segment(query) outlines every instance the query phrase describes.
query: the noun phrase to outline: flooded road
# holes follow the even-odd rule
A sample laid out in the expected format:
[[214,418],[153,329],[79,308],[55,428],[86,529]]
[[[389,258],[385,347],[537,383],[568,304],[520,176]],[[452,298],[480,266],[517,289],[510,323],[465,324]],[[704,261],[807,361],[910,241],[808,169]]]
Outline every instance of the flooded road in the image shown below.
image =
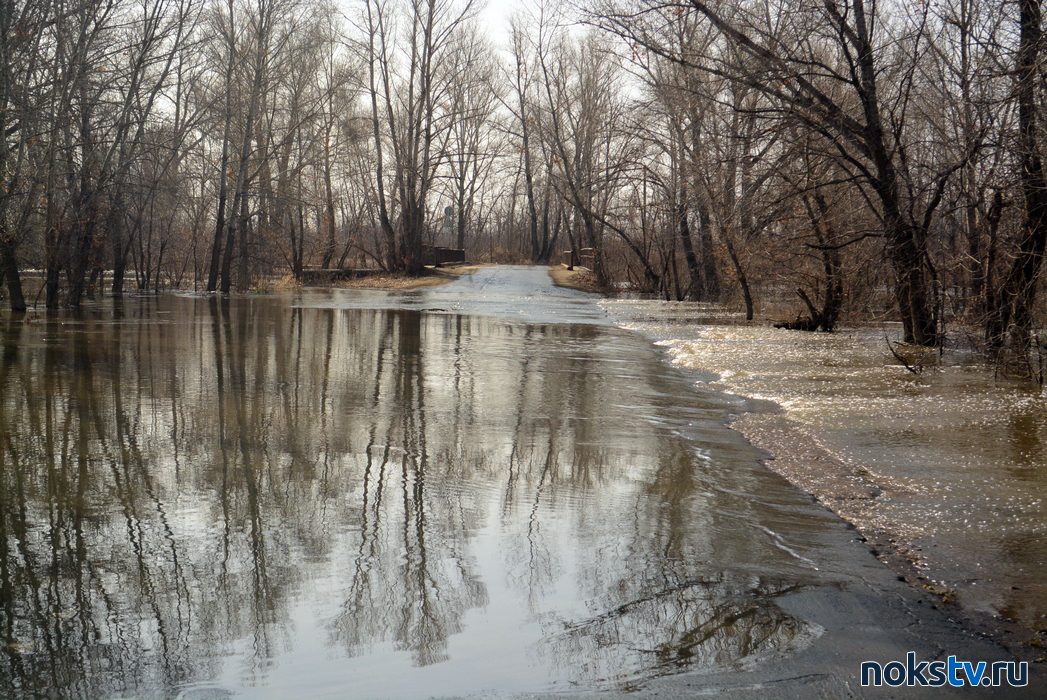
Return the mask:
[[616,327],[587,295],[551,287],[544,268],[489,268],[441,288],[412,292],[316,291],[229,299],[176,296],[130,300],[0,325],[0,635],[0,698],[411,698],[603,690],[685,696],[694,688],[765,688],[776,697],[813,683],[825,693],[855,687],[860,660],[963,653],[980,660],[1002,657],[998,649],[972,642],[900,584],[841,521],[757,462],[758,452],[723,425],[726,412],[744,409],[743,401],[697,387],[641,335]]

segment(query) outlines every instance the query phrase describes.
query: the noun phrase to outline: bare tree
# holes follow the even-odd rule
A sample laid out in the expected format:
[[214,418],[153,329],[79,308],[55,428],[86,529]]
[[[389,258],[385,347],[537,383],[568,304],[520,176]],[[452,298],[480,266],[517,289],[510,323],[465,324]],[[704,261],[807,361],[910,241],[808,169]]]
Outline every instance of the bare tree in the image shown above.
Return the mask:
[[1043,53],[1043,28],[1042,9],[1039,0],[1020,0],[1020,38],[1015,64],[1019,135],[1018,144],[1021,189],[1024,202],[1024,215],[1014,258],[994,306],[991,310],[986,334],[993,348],[1002,349],[1009,335],[1012,345],[1023,354],[1029,345],[1033,319],[1032,315],[1038,277],[1041,271],[1047,238],[1047,174],[1044,169],[1044,157],[1042,139],[1044,93],[1040,69]]
[[414,275],[422,271],[424,234],[427,224],[427,202],[437,178],[441,155],[437,147],[438,138],[450,123],[440,111],[447,98],[448,73],[444,68],[455,36],[478,9],[471,0],[455,5],[449,0],[412,0],[401,5],[391,0],[367,0],[361,27],[360,52],[369,67],[368,84],[377,161],[375,171],[381,228],[385,232],[394,267]]
[[42,55],[42,47],[47,25],[52,21],[53,3],[46,1],[17,3],[12,0],[0,2],[0,272],[8,288],[10,308],[16,312],[24,312],[26,307],[19,268],[17,251],[20,241],[16,232],[23,227],[31,209],[26,205],[18,209],[19,195],[24,189],[35,190],[35,184],[26,172],[30,146],[34,138],[33,112],[37,95],[30,84]]
[[447,117],[451,122],[447,140],[446,155],[450,194],[454,209],[453,229],[455,246],[460,249],[466,248],[466,234],[501,149],[500,133],[496,126],[496,109],[499,103],[496,80],[496,58],[492,48],[474,23],[468,23],[455,37],[447,63]]
[[[504,98],[503,105],[511,116],[514,126],[509,127],[510,134],[519,141],[520,164],[527,209],[527,219],[531,261],[541,263],[548,262],[552,256],[559,227],[550,221],[551,169],[552,163],[546,158],[542,160],[547,166],[539,173],[540,166],[535,163],[535,136],[539,123],[541,94],[536,80],[540,75],[541,60],[535,55],[546,49],[542,34],[546,31],[544,6],[540,6],[538,19],[519,12],[510,19],[510,49],[513,62],[506,68],[507,80],[513,94]],[[539,150],[546,145],[540,139],[541,133],[537,130]],[[545,187],[539,195],[537,190],[541,186],[540,177]],[[560,217],[554,214],[553,218],[558,224]],[[539,217],[539,207],[543,213]]]
[[593,21],[677,63],[701,67],[713,75],[762,94],[783,119],[795,119],[821,138],[880,220],[890,262],[896,278],[895,294],[906,341],[929,346],[938,342],[938,306],[935,287],[936,273],[927,251],[928,234],[950,178],[965,165],[971,153],[961,154],[957,160],[932,167],[910,160],[919,136],[908,119],[916,85],[914,64],[925,42],[926,10],[900,19],[868,0],[828,1],[815,7],[794,5],[787,0],[769,7],[739,3],[729,8],[696,0],[671,6],[703,17],[724,38],[723,50],[701,56],[679,51],[660,39],[664,5],[640,0],[629,5],[597,5]]
[[[637,146],[632,130],[626,128],[629,120],[629,106],[617,85],[623,74],[618,57],[597,33],[591,31],[576,42],[569,34],[561,32],[551,37],[550,53],[539,52],[544,96],[543,117],[540,123],[554,174],[553,185],[573,210],[573,221],[568,231],[573,247],[586,247],[593,250],[594,270],[601,282],[607,281],[601,254],[604,230],[608,229],[618,236],[646,263],[646,256],[623,228],[609,221],[610,211],[623,177],[634,166]],[[647,265],[648,275],[658,275]]]

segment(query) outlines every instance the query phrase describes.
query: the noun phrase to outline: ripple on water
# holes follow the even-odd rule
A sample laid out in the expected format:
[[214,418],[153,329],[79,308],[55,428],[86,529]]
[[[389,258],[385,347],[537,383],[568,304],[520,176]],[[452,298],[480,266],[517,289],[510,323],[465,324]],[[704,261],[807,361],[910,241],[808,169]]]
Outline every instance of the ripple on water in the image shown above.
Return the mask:
[[522,311],[510,279],[501,300],[483,313],[451,314],[453,291],[408,297],[311,292],[222,300],[162,295],[122,305],[123,323],[111,323],[109,306],[66,332],[38,325],[0,324],[0,506],[6,534],[0,565],[8,573],[0,613],[9,653],[0,656],[0,697],[221,697],[227,688],[244,698],[328,697],[403,698],[631,687],[656,675],[741,668],[802,649],[823,631],[778,604],[779,597],[844,580],[851,573],[825,569],[821,551],[839,540],[835,522],[755,462],[756,452],[722,426],[723,395],[694,389],[638,336],[612,327],[599,307],[528,303]]

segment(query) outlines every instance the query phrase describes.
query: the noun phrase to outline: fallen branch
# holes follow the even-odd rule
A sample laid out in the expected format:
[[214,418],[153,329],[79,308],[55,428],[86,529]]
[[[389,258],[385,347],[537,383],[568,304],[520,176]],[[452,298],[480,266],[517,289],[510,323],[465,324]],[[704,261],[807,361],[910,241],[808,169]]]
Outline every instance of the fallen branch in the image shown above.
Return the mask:
[[893,356],[910,372],[917,376],[920,376],[922,372],[922,364],[917,365],[918,369],[914,369],[901,355],[899,355],[891,344],[887,335],[885,335],[885,341]]

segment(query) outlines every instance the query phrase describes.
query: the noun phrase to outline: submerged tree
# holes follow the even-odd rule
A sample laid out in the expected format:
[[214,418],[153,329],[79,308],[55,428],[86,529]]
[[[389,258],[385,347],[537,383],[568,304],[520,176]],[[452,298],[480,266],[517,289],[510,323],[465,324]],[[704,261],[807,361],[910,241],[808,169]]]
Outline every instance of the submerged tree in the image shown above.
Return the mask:
[[913,108],[919,73],[915,65],[925,41],[926,14],[897,19],[867,0],[854,0],[811,7],[783,3],[766,12],[759,6],[741,3],[729,7],[697,1],[671,6],[678,13],[696,12],[715,28],[723,40],[717,51],[694,54],[666,43],[662,38],[666,18],[664,5],[641,1],[630,4],[603,4],[594,8],[594,21],[652,52],[761,94],[766,99],[759,111],[775,113],[780,121],[795,120],[821,139],[826,153],[833,153],[842,171],[873,209],[885,239],[887,256],[895,276],[895,297],[906,341],[930,346],[938,342],[938,305],[935,286],[936,272],[927,251],[929,232],[950,177],[970,159],[968,152],[947,163],[914,163],[911,157],[923,135],[907,116]]
[[1040,67],[1044,50],[1042,8],[1039,0],[1020,0],[1020,38],[1015,64],[1019,135],[1018,140],[1021,192],[1024,202],[1023,218],[1013,261],[989,315],[987,337],[993,349],[1000,350],[1008,342],[1023,355],[1029,346],[1033,322],[1033,309],[1038,279],[1041,272],[1047,238],[1047,175],[1045,171],[1042,139],[1044,90]]

